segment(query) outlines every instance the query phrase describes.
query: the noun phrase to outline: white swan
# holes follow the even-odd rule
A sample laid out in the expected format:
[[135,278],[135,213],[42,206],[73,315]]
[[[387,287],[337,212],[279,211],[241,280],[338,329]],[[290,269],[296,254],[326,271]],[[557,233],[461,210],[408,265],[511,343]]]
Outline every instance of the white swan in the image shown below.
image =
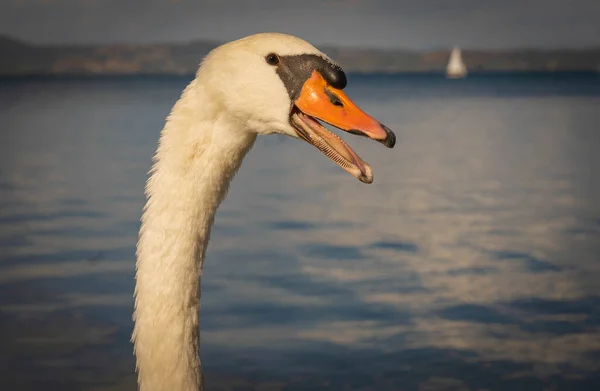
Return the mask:
[[147,201],[144,210],[137,249],[135,301],[133,340],[140,391],[202,391],[203,383],[199,354],[199,321],[200,281],[204,257],[217,208],[225,196],[230,182],[258,135],[277,133],[303,139],[312,144],[362,182],[371,183],[373,179],[371,168],[341,139],[321,126],[316,118],[347,131],[374,139],[391,148],[395,142],[395,136],[390,130],[359,109],[342,91],[346,84],[346,76],[340,67],[304,40],[283,34],[268,33],[254,35],[220,46],[207,55],[194,78],[172,109],[163,129],[146,189]]

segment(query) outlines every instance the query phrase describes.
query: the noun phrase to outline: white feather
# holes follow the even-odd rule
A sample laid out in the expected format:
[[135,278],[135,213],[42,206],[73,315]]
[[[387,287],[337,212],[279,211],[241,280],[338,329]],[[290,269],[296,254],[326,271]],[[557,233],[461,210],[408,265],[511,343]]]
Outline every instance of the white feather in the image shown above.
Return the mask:
[[143,391],[197,391],[203,389],[199,353],[199,326],[200,282],[204,258],[216,210],[226,195],[230,182],[259,134],[279,133],[297,137],[289,123],[291,101],[274,68],[265,62],[265,56],[273,51],[280,55],[317,54],[327,57],[308,43],[298,38],[281,34],[267,33],[255,35],[217,47],[203,61],[196,75],[173,108],[162,131],[151,174],[146,187],[147,203],[144,209],[137,251],[134,326],[133,336],[139,387]]

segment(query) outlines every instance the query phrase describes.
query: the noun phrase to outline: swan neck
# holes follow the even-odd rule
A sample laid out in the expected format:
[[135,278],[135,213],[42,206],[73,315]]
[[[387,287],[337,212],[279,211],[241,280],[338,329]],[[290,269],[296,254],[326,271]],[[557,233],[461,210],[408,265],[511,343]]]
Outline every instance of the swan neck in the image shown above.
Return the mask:
[[239,168],[245,155],[253,145],[256,136],[244,130],[232,120],[211,111],[210,100],[203,99],[201,88],[192,82],[174,107],[161,134],[153,168],[146,187],[147,202],[143,213],[137,251],[134,326],[133,338],[140,391],[202,391],[203,385],[199,353],[199,310],[201,289],[200,282],[205,254],[216,210],[226,195],[230,182]]

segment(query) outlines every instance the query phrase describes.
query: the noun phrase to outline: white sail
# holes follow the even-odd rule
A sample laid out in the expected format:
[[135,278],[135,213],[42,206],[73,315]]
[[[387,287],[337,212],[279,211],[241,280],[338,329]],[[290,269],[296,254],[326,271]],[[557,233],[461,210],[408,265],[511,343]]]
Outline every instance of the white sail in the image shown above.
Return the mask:
[[447,78],[461,78],[467,76],[467,69],[463,61],[460,48],[456,47],[452,50],[446,71]]

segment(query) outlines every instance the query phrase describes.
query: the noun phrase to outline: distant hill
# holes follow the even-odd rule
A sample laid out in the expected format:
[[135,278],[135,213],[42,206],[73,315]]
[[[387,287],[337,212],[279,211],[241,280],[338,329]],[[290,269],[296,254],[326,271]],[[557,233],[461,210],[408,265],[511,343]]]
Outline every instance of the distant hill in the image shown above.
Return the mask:
[[[188,43],[135,45],[35,45],[5,36],[0,36],[0,75],[6,76],[19,75],[124,75],[145,74],[190,75],[195,72],[202,58],[213,48],[217,46],[218,42],[196,41]],[[574,50],[515,50],[499,51],[463,50],[463,57],[469,71],[600,71],[600,48]],[[368,49],[333,47],[322,46],[321,49],[342,65],[347,72],[376,73],[417,72],[435,72],[444,70],[449,56],[449,50],[426,51]]]

